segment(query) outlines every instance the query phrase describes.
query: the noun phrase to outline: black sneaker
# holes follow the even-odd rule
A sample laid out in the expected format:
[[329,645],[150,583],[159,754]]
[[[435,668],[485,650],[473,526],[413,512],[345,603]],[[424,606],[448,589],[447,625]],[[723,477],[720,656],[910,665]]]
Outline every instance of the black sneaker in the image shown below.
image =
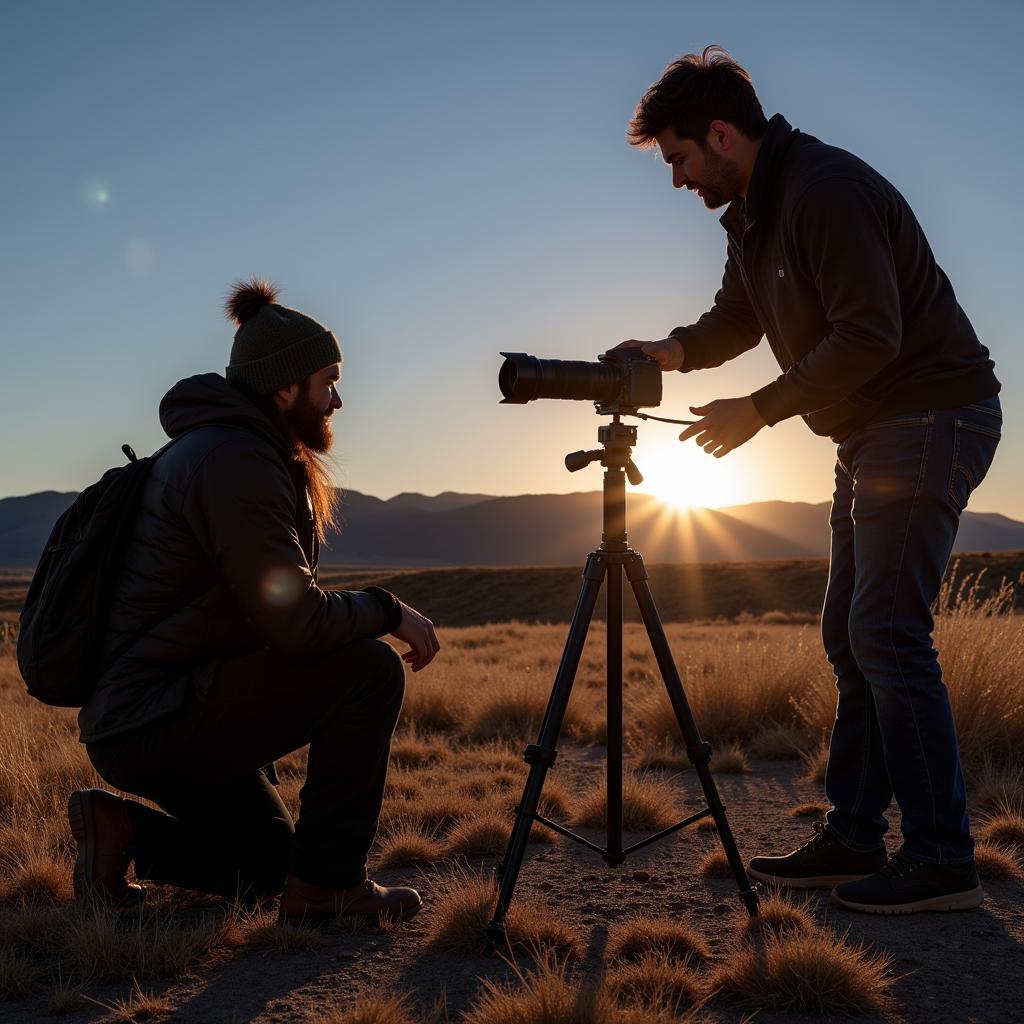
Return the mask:
[[813,836],[790,854],[780,857],[756,857],[751,860],[748,870],[750,876],[767,883],[794,888],[832,888],[840,883],[861,879],[879,870],[887,862],[884,848],[872,851],[857,851],[847,846],[821,821],[813,823]]
[[959,911],[976,908],[985,897],[974,863],[943,865],[926,862],[913,857],[901,849],[880,870],[866,878],[837,885],[832,894],[833,901],[852,910],[880,914],[907,914],[924,911]]

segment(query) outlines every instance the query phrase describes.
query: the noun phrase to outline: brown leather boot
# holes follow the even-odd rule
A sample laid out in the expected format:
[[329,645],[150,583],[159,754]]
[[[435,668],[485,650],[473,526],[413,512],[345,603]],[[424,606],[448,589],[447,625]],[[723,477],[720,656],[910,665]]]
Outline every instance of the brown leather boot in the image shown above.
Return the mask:
[[131,857],[131,849],[135,842],[135,832],[127,808],[127,802],[114,794],[98,789],[72,792],[68,802],[68,821],[78,847],[73,879],[75,897],[80,900],[92,897],[99,897],[122,906],[135,906],[145,897],[142,886],[127,882],[125,876]]
[[408,887],[382,887],[368,878],[356,886],[339,890],[323,889],[291,876],[287,876],[280,902],[279,922],[314,921],[332,919],[339,915],[352,915],[381,920],[400,921],[413,915],[422,908],[422,900],[417,891]]

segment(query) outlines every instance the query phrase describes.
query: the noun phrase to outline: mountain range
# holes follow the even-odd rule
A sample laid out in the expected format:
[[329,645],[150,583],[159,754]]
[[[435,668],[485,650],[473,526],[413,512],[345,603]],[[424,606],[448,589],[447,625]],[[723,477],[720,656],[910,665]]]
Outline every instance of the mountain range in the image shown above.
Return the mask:
[[[602,538],[602,496],[600,491],[501,497],[447,492],[434,496],[406,492],[385,500],[348,489],[343,496],[341,531],[330,536],[320,558],[323,566],[579,565]],[[630,545],[640,550],[649,564],[827,558],[829,543],[829,503],[766,501],[714,509],[673,509],[649,494],[627,494],[627,521]],[[0,499],[0,567],[29,567],[35,564],[55,520],[75,500],[75,492],[46,492]],[[1003,551],[1024,549],[1024,524],[999,514],[966,512],[961,520],[955,551]]]

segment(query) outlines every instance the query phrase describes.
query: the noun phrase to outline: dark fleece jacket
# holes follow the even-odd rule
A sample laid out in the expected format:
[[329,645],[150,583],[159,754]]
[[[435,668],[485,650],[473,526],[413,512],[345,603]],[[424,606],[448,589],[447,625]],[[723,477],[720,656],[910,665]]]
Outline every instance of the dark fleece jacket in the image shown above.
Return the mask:
[[302,466],[290,460],[287,442],[273,423],[236,388],[212,372],[182,380],[171,389],[160,404],[160,421],[169,437],[178,439],[152,466],[113,593],[104,648],[105,659],[145,628],[102,676],[78,719],[84,743],[136,728],[179,708],[189,688],[208,689],[220,662],[267,648],[293,659],[315,656],[357,639],[379,637],[397,626],[401,608],[387,591],[325,592],[316,583],[318,549]]
[[880,416],[965,405],[994,395],[1000,390],[987,349],[979,342],[907,201],[885,178],[855,156],[794,129],[777,113],[770,121],[756,159],[746,199],[733,202],[720,220],[727,233],[727,259],[723,282],[712,307],[696,324],[671,331],[684,343],[684,372],[716,366],[757,345],[764,334],[784,374],[750,396],[768,425],[800,413],[814,432],[841,441],[855,428]]

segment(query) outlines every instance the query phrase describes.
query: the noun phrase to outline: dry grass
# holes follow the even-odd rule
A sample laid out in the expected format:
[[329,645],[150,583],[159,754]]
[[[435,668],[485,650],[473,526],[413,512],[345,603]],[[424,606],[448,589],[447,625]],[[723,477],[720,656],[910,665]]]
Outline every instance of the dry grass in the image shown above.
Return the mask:
[[143,1022],[157,1020],[173,1012],[174,1007],[171,1001],[164,997],[154,995],[152,992],[144,992],[137,981],[134,980],[132,989],[127,998],[114,1000],[108,1003],[91,1000],[109,1010],[107,1020],[137,1024]]
[[605,989],[616,1003],[642,1010],[659,1009],[671,1012],[681,1007],[692,1006],[698,1002],[703,992],[703,980],[688,960],[680,961],[664,950],[645,953],[637,959],[615,964],[604,977]]
[[[84,984],[143,982],[178,975],[232,950],[255,943],[254,926],[229,907],[181,910],[181,892],[152,890],[145,910],[121,913],[69,904],[73,844],[65,818],[66,797],[73,789],[101,785],[78,742],[74,711],[46,708],[26,698],[9,642],[0,651],[0,999],[54,992],[55,976],[71,1001]],[[528,770],[521,758],[522,743],[536,738],[565,636],[565,627],[511,625],[444,630],[445,658],[411,685],[394,751],[374,863],[395,867],[459,856],[499,855],[504,848]],[[814,628],[752,620],[744,625],[668,624],[666,628],[700,731],[719,749],[711,768],[721,773],[726,751],[765,757],[800,750],[815,781],[822,780],[836,689]],[[945,592],[935,631],[967,767],[972,815],[980,821],[978,849],[993,848],[1005,866],[1024,830],[1024,696],[1019,667],[1024,661],[1024,621],[1011,615],[1008,588],[984,599],[976,580]],[[625,778],[625,827],[639,832],[668,826],[682,817],[680,785],[664,775],[689,768],[642,625],[628,622],[624,631],[626,729],[630,761],[644,770]],[[605,644],[604,627],[598,622],[587,639],[565,731],[586,744],[602,737]],[[599,785],[582,800],[571,799],[558,782],[558,766],[545,785],[541,812],[562,821],[577,810],[577,824],[603,826],[606,794]],[[513,918],[528,905],[532,917],[514,937],[518,949],[546,933],[551,947],[578,950],[578,935],[520,896],[513,903]],[[294,816],[305,773],[305,750],[278,761],[282,796]],[[479,948],[492,907],[489,892],[484,899],[463,949]],[[289,939],[266,931],[269,948],[302,948]],[[530,841],[552,841],[554,834],[535,826]],[[423,920],[443,918],[432,900]]]
[[981,879],[1024,881],[1024,872],[1012,848],[989,842],[976,843],[974,854],[976,868]]
[[804,756],[807,740],[806,730],[802,727],[791,723],[774,725],[757,734],[750,742],[749,751],[752,756],[772,760],[790,760],[799,759]]
[[883,1013],[892,1007],[892,962],[888,955],[868,952],[863,946],[852,946],[828,932],[816,929],[810,933],[782,936],[768,935],[758,944],[739,944],[713,973],[710,983],[712,989],[724,998],[737,1000],[752,1007],[826,1016],[866,1013]]
[[985,820],[978,833],[980,838],[986,842],[1000,844],[1013,847],[1024,847],[1024,816],[1014,813],[1000,813]]
[[[628,772],[623,775],[622,821],[625,831],[636,831],[665,828],[683,817],[677,788],[660,776],[651,774],[643,775]],[[605,779],[580,794],[574,823],[579,826],[605,827],[607,820],[607,784]]]
[[[496,898],[496,888],[491,878],[454,868],[447,873],[436,876],[431,884],[432,897],[427,912],[427,945],[435,949],[468,953],[482,953],[485,942],[485,929],[492,917]],[[580,932],[559,919],[545,904],[518,893],[510,907],[506,922],[506,934],[511,950],[535,953],[550,951],[562,959],[578,958],[583,953],[583,941]]]
[[822,820],[829,809],[829,805],[818,802],[806,802],[794,806],[789,812],[790,816],[796,818],[804,817]]
[[648,917],[638,915],[612,925],[609,931],[605,955],[607,962],[611,964],[620,961],[634,961],[653,953],[662,953],[679,960],[689,959],[706,960],[710,955],[710,951],[704,939],[690,927],[678,920],[666,917]]
[[758,914],[752,919],[744,908],[737,908],[733,915],[733,929],[739,941],[756,943],[769,936],[782,937],[812,934],[818,927],[811,911],[810,897],[795,904],[776,890],[759,901]]
[[819,785],[824,783],[829,753],[828,746],[823,743],[804,756],[804,760],[806,765],[805,778],[809,781]]
[[425,834],[416,823],[403,823],[399,822],[378,840],[377,862],[383,868],[405,867],[436,861],[444,855],[442,845],[431,835]]
[[725,854],[722,850],[716,849],[708,852],[703,855],[697,865],[697,873],[699,877],[706,879],[732,878],[732,872]]
[[370,992],[361,992],[349,997],[345,1004],[316,1010],[303,1018],[304,1024],[420,1024],[422,1018],[414,1014],[408,999],[404,996],[382,995]]
[[746,774],[750,772],[750,768],[745,751],[738,743],[730,743],[720,749],[714,751],[711,762],[712,771],[721,774]]

